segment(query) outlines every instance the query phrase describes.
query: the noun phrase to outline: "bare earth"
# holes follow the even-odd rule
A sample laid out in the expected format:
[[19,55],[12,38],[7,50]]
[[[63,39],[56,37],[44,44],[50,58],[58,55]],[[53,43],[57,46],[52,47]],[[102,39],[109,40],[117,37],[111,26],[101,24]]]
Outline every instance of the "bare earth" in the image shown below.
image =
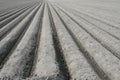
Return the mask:
[[120,0],[0,0],[0,80],[120,80]]

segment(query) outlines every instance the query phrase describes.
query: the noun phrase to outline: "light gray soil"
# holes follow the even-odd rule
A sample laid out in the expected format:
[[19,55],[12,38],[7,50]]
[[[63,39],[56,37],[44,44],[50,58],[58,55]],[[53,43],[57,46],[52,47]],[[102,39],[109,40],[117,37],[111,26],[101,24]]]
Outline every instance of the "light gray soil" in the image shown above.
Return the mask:
[[118,0],[0,0],[0,80],[120,80],[120,23],[120,1]]

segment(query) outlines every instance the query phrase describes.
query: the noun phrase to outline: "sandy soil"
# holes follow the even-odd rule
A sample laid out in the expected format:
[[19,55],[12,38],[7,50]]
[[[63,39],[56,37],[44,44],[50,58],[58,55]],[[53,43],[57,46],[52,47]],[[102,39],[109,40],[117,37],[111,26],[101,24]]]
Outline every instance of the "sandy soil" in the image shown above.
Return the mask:
[[69,80],[120,80],[120,75],[119,77],[120,71],[120,15],[119,17],[120,11],[120,0],[0,0],[0,79],[11,80]]

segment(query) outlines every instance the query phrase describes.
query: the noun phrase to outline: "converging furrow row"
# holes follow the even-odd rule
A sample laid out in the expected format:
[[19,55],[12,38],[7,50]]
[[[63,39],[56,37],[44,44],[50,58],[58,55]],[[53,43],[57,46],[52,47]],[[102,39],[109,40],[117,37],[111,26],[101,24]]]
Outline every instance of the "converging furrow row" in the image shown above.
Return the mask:
[[70,9],[64,6],[58,5],[58,3],[52,3],[48,1],[40,0],[42,1],[36,1],[23,4],[16,7],[3,10],[0,11],[0,78],[6,78],[6,80],[20,80],[24,79],[37,80],[119,80],[120,78],[119,73],[120,75],[120,28],[115,26],[110,25],[105,22],[90,15],[73,9]]

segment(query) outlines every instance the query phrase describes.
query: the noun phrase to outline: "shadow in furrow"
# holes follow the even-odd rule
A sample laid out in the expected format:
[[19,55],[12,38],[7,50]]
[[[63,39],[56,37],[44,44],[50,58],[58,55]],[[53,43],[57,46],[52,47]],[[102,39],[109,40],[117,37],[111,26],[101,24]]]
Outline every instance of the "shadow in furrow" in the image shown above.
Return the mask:
[[[55,9],[53,6],[52,6],[55,11],[62,22],[64,24],[65,28],[66,28],[73,39],[81,52],[85,54],[82,55],[84,55],[86,59],[90,64],[93,68],[94,71],[95,69],[95,71],[99,76],[102,80],[111,80],[105,73],[98,65],[96,61],[94,59],[89,53],[90,52],[86,51],[82,44],[77,40],[73,33],[68,27],[64,21],[59,14]],[[65,12],[64,13],[68,16]]]
[[[19,25],[20,22],[22,22],[22,20],[24,20],[24,18],[27,16],[27,14],[29,14],[30,12],[35,9],[36,6],[38,5],[33,6],[33,8],[29,9],[29,11],[27,12],[27,14],[26,13],[25,11],[23,14],[20,15],[21,16],[22,15],[22,17],[19,17],[19,20],[16,17],[17,20],[13,22],[11,22],[10,24],[8,23],[9,24],[0,29],[0,42],[3,38],[5,38],[16,26]],[[27,24],[30,22],[26,23]],[[25,14],[24,16],[23,14]],[[30,20],[31,20],[32,18]]]
[[[42,3],[44,4],[41,15],[40,18],[41,16],[40,21],[38,25],[40,27],[38,31],[37,35],[34,36],[36,36],[35,43],[36,41],[35,46],[31,53],[30,52],[31,58],[28,63],[29,63],[31,64],[28,64],[32,66],[29,66],[29,70],[27,68],[27,66],[25,70],[26,70],[30,72],[26,72],[23,74],[28,75],[25,77],[33,76],[33,74],[35,67],[37,59],[37,53],[39,45],[41,33],[42,25],[43,17],[45,5],[46,4]],[[27,64],[26,63],[26,65],[27,65]]]
[[74,19],[72,18],[74,17],[72,17],[67,13],[61,9],[61,8],[57,6],[61,11],[65,14],[78,25],[80,26],[78,27],[80,27],[86,32],[94,39],[98,42],[106,49],[109,51],[115,56],[119,59],[120,59],[120,55],[115,51],[107,45],[106,44],[101,42],[101,40],[100,40],[95,36],[91,33],[85,28],[81,25]]
[[22,9],[14,14],[10,16],[5,18],[5,19],[0,22],[0,28],[2,28],[6,25],[8,24],[13,20],[23,13],[27,10],[33,7],[34,6],[29,6],[27,7],[26,7]]
[[[8,49],[6,51],[6,49],[2,51],[4,52],[1,52],[5,55],[0,56],[0,70],[2,68],[8,59],[9,57],[12,53],[21,40],[25,33],[29,27],[29,26],[33,19],[37,11],[37,9],[34,14],[32,16],[28,22],[28,23],[25,24],[24,26],[25,26],[23,30],[22,28],[23,32],[22,30],[18,35],[19,36],[17,36],[9,43],[10,44],[4,47]],[[39,8],[38,7],[38,9],[39,9]]]
[[[56,30],[52,16],[49,6],[47,4],[48,10],[48,12],[50,20],[51,25],[52,33],[53,42],[56,54],[56,60],[57,60],[60,71],[60,75],[64,75],[63,76],[63,78],[59,80],[70,80],[70,76],[68,68],[65,60],[63,54],[61,46],[59,40]],[[62,76],[60,76],[60,77],[61,77]]]

